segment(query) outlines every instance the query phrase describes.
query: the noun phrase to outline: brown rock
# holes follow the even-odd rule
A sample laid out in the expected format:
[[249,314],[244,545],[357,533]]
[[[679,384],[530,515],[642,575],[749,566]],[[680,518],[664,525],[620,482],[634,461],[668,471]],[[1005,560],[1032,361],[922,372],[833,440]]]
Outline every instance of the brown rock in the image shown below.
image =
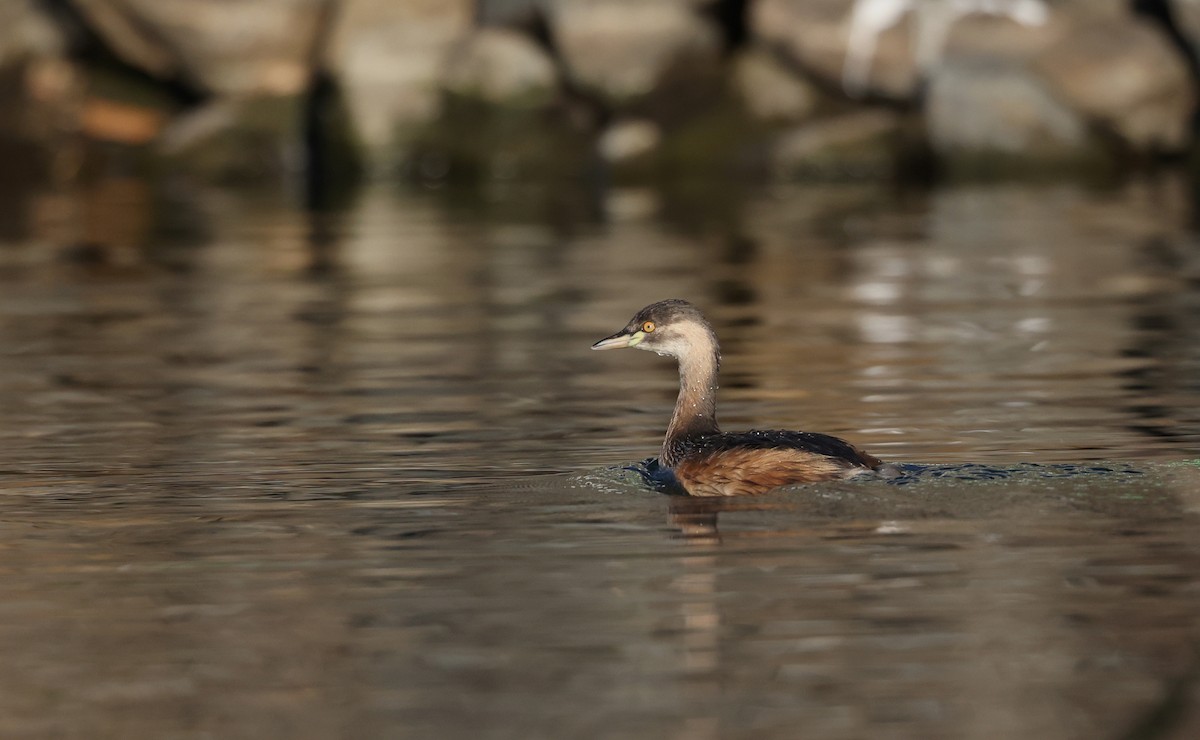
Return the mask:
[[669,71],[683,60],[700,59],[715,63],[720,51],[719,38],[715,30],[696,13],[689,2],[675,0],[549,0],[549,15],[553,35],[570,75],[577,84],[600,94],[614,104],[621,104],[644,96],[654,91]]
[[438,90],[443,74],[443,64],[453,44],[470,32],[474,0],[347,0],[341,12],[332,52],[332,63],[343,84],[358,133],[369,148],[379,152],[396,143],[397,136],[435,118],[438,112]]
[[753,48],[738,55],[733,63],[733,82],[736,91],[751,115],[760,120],[771,122],[798,122],[811,116],[818,105],[820,95],[811,83],[796,74],[785,66],[773,55],[759,48]]
[[[752,6],[750,22],[752,33],[758,39],[783,53],[808,74],[830,87],[841,87],[845,75],[851,16],[855,4],[844,0],[760,0]],[[865,83],[861,93],[896,100],[910,100],[916,91],[919,77],[911,41],[909,23],[902,21],[881,34],[876,40],[863,77]]]
[[1179,151],[1188,144],[1189,120],[1195,101],[1186,67],[1159,31],[1135,18],[1083,24],[1067,33],[1052,46],[1035,58],[1036,69],[1059,98],[1093,122],[1109,128],[1136,149],[1146,151]]

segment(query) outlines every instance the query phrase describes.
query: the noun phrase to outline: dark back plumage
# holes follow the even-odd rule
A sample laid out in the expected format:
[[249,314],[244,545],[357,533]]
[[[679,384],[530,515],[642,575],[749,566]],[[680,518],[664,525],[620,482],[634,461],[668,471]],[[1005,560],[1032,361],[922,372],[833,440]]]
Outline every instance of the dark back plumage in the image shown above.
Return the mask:
[[785,430],[752,430],[744,432],[720,433],[680,441],[679,457],[690,456],[706,457],[735,449],[756,450],[787,449],[802,451],[845,461],[850,464],[873,468],[880,465],[881,461],[837,437],[820,433]]

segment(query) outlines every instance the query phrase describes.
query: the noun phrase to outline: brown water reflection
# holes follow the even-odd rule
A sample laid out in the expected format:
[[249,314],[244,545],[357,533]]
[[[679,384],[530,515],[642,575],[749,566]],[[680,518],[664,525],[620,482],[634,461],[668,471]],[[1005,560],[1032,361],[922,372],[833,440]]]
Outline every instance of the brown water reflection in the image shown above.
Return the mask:
[[[0,571],[1,735],[45,737],[798,737],[995,738],[1191,737],[1199,734],[1200,556],[1195,458],[1200,424],[1195,321],[1197,263],[1185,198],[1171,182],[1094,193],[1067,186],[967,188],[901,197],[870,187],[791,188],[697,203],[692,192],[620,191],[602,197],[567,189],[415,194],[373,188],[346,212],[312,219],[277,197],[103,187],[85,208],[61,209],[62,194],[29,196],[26,226],[0,244]],[[707,306],[725,345],[721,414],[725,427],[801,427],[844,435],[889,460],[981,464],[998,475],[820,486],[743,501],[701,502],[650,494],[621,466],[654,454],[674,396],[674,368],[652,356],[598,358],[587,346],[643,304],[673,295]],[[1033,466],[1123,460],[1102,470]]]

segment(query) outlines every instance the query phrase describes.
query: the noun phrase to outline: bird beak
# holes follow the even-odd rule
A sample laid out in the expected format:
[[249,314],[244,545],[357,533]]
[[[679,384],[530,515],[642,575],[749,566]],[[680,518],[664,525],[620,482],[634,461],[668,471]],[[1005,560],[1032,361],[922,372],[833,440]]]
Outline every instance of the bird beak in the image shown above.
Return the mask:
[[634,347],[644,339],[645,333],[639,330],[633,333],[628,333],[627,330],[622,330],[593,344],[591,348],[594,350],[601,350]]

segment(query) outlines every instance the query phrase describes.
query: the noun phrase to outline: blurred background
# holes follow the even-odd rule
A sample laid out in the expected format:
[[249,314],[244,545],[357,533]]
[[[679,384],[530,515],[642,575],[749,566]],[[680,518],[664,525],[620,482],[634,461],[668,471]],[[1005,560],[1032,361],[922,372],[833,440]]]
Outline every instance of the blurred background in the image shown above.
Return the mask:
[[0,178],[10,203],[55,189],[120,177],[170,184],[185,178],[205,183],[276,184],[287,177],[307,180],[319,198],[371,176],[425,183],[559,178],[596,184],[706,179],[896,178],[913,183],[1008,175],[1114,177],[1161,166],[1187,167],[1194,143],[1200,3],[1189,0],[761,0],[268,0],[251,4],[213,0],[9,0],[0,11],[0,141],[7,165]]
[[[0,0],[0,657],[0,735],[7,737],[581,737],[824,738],[1200,738],[1200,498],[1194,462],[1200,454],[1200,163],[1196,149],[1200,0]],[[671,296],[702,305],[723,343],[720,413],[724,428],[801,428],[844,436],[885,460],[939,465],[912,486],[865,482],[706,504],[654,495],[622,466],[656,454],[676,392],[675,368],[650,354],[588,351],[644,305]]]

